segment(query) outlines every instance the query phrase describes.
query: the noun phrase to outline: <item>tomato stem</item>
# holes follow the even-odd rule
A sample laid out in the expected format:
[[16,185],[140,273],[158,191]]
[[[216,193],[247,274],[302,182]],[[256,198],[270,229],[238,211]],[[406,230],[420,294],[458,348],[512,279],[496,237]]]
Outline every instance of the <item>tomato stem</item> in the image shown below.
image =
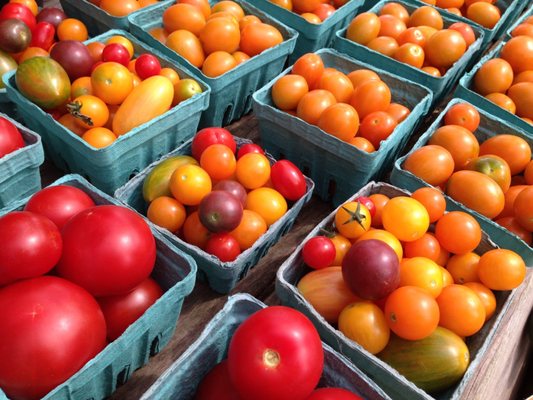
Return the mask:
[[350,223],[355,221],[363,228],[365,228],[362,223],[366,218],[366,214],[365,216],[361,211],[361,203],[357,202],[356,210],[352,211],[348,209],[344,206],[342,206],[342,209],[351,217],[344,222],[343,221],[343,225],[346,225]]
[[93,122],[92,120],[89,116],[85,115],[80,112],[81,108],[83,105],[82,103],[78,101],[73,101],[75,102],[68,103],[66,106],[68,112],[76,118],[80,119],[85,123],[90,126],[93,126]]
[[266,349],[263,353],[263,363],[269,368],[276,368],[280,363],[281,362],[279,353],[276,351],[272,349]]

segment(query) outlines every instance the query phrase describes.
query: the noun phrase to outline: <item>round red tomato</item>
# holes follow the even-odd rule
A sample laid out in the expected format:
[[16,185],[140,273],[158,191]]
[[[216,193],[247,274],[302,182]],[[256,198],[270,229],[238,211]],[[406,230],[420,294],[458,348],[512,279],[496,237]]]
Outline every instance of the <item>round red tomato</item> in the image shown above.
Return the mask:
[[159,60],[154,55],[145,53],[139,56],[135,62],[135,70],[138,76],[143,80],[151,76],[158,75],[161,70],[161,66]]
[[303,174],[298,167],[288,160],[279,160],[271,168],[271,176],[270,176],[274,189],[281,193],[287,200],[296,201],[305,195],[307,189],[304,175]]
[[103,315],[95,299],[84,289],[64,279],[51,276],[43,276],[14,283],[0,289],[0,319],[2,326],[0,333],[0,386],[9,398],[28,399],[42,398],[51,390],[69,378],[88,361],[104,348],[106,327]]
[[195,400],[239,400],[239,397],[230,381],[227,360],[223,360],[218,364],[204,377],[199,386],[195,396]]
[[313,269],[322,269],[331,266],[335,260],[336,252],[335,246],[331,239],[325,236],[315,236],[307,241],[302,248],[302,256],[305,263]]
[[13,282],[20,279],[35,277],[47,273],[56,265],[60,258],[63,246],[60,232],[53,222],[44,216],[30,212],[22,211],[16,211],[7,214],[0,218],[0,286]]
[[102,58],[101,56],[103,62],[116,62],[127,67],[131,57],[129,52],[126,47],[119,43],[110,43],[103,48],[102,54]]
[[360,203],[365,206],[368,210],[370,214],[371,218],[372,216],[373,218],[376,213],[376,207],[374,203],[369,197],[361,196],[353,200]]
[[45,188],[39,191],[32,196],[27,203],[24,210],[34,212],[45,216],[55,223],[60,231],[68,220],[79,212],[83,210],[94,206],[95,204],[91,197],[82,190],[73,186],[65,185],[58,185]]
[[232,134],[227,129],[218,127],[208,127],[210,128],[205,128],[197,132],[193,139],[191,147],[192,154],[195,159],[200,160],[201,154],[206,148],[212,144],[223,144],[227,146],[235,153],[236,149],[236,143],[234,139]]
[[215,256],[223,262],[230,262],[235,260],[241,252],[239,244],[237,240],[232,236],[228,233],[220,233],[211,235],[207,241],[205,248],[206,252]]
[[228,353],[228,367],[231,381],[243,400],[302,400],[307,398],[315,388],[322,374],[324,358],[321,340],[318,333],[309,319],[296,310],[282,306],[272,306],[256,312],[238,327],[231,340]]
[[21,134],[15,125],[8,120],[0,116],[0,158],[20,148],[22,148],[25,144]]
[[246,143],[239,147],[239,149],[237,153],[237,159],[241,158],[244,155],[248,153],[254,153],[265,154],[265,153],[261,146],[258,145],[254,143]]
[[127,328],[130,325],[143,315],[143,313],[163,295],[163,291],[156,281],[150,278],[142,282],[130,292],[122,295],[101,297],[97,299],[105,318],[107,329],[107,340],[112,341],[119,337]]
[[156,257],[155,239],[147,223],[135,212],[124,207],[113,205],[101,205],[81,211],[69,220],[62,230],[64,248],[62,257],[57,267],[57,271],[59,275],[83,287],[95,296],[103,296],[116,295],[129,292],[149,276],[153,269]]
[[340,388],[321,388],[316,390],[305,400],[362,400],[362,398],[347,390]]

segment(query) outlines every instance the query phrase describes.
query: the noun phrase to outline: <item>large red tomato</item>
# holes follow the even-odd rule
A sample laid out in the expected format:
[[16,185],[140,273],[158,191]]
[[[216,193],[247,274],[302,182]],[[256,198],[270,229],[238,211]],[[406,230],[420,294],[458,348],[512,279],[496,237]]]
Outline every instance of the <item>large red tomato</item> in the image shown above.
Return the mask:
[[58,185],[45,188],[39,191],[32,196],[27,203],[24,210],[34,212],[46,216],[57,225],[58,229],[62,229],[66,222],[73,216],[84,209],[95,206],[94,201],[82,190],[73,186],[63,185]]
[[272,306],[256,312],[239,326],[232,337],[229,347],[228,358],[228,367],[231,381],[243,400],[295,400],[306,399],[316,387],[322,373],[324,357],[320,338],[312,323],[301,313],[293,309],[282,306]]
[[0,286],[22,279],[34,277],[47,273],[55,266],[61,257],[62,247],[61,235],[54,223],[44,216],[24,211],[15,211],[0,217]]
[[105,320],[96,300],[86,291],[80,287],[61,278],[50,276],[43,276],[14,283],[0,289],[0,319],[2,326],[0,330],[0,386],[9,398],[28,399],[38,399],[66,380],[103,349],[105,345]]
[[8,120],[0,116],[0,158],[24,146],[24,141],[17,127]]
[[67,222],[62,231],[64,246],[63,254],[57,267],[57,271],[59,275],[83,287],[95,296],[106,296],[126,293],[130,291],[150,275],[154,266],[156,255],[155,240],[150,229],[145,221],[135,212],[124,207],[113,205],[101,205],[81,211]]
[[28,7],[22,4],[18,3],[12,3],[10,2],[2,7],[0,11],[0,20],[4,20],[13,18],[18,19],[22,21],[33,31],[36,26],[36,18]]
[[107,327],[107,337],[110,342],[119,337],[127,328],[130,325],[143,315],[144,312],[162,296],[163,292],[157,282],[150,278],[148,278],[128,293],[121,295],[101,297],[97,299],[104,314]]

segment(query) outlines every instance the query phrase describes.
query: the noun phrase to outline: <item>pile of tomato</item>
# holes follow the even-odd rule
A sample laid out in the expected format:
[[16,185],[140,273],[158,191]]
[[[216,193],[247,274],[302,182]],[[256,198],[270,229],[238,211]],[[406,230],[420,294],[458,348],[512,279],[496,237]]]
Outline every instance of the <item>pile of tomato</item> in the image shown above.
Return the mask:
[[[482,239],[481,227],[472,216],[464,212],[445,212],[445,200],[441,192],[434,188],[422,188],[407,196],[401,195],[391,198],[379,192],[344,203],[336,210],[330,234],[311,237],[302,247],[302,260],[313,270],[302,277],[297,286],[302,295],[326,321],[337,326],[346,337],[356,342],[370,353],[379,355],[395,352],[398,346],[395,337],[403,339],[404,360],[411,351],[421,357],[416,372],[402,369],[399,355],[390,358],[393,366],[424,389],[439,390],[451,385],[461,378],[469,363],[460,362],[460,357],[468,357],[468,349],[459,339],[474,335],[495,312],[496,298],[493,291],[510,290],[520,285],[526,274],[526,265],[519,255],[507,249],[494,249],[481,254],[475,253]],[[441,357],[443,348],[434,347],[432,351],[421,354],[415,349],[422,340],[431,340],[444,334],[459,344],[462,350],[456,352],[454,362],[463,365],[459,370],[451,368],[447,373],[451,375],[445,384],[436,382],[443,377],[428,367],[433,363],[422,361],[423,357]],[[452,363],[448,359],[442,363]]]
[[0,238],[3,244],[0,249],[0,317],[3,327],[0,332],[0,388],[12,399],[39,399],[70,377],[105,347],[107,343],[116,339],[164,293],[150,275],[156,262],[156,246],[155,239],[148,225],[140,215],[125,207],[113,205],[97,205],[88,194],[74,186],[59,185],[48,187],[34,194],[20,211],[12,211],[0,217]]
[[445,9],[447,11],[459,16],[463,16],[471,20],[488,29],[493,29],[500,20],[502,11],[496,4],[497,0],[421,0],[427,3]]
[[370,153],[379,149],[380,143],[388,138],[397,126],[409,115],[410,111],[406,106],[393,102],[390,88],[374,71],[362,68],[354,70],[347,74],[335,68],[325,66],[319,54],[309,53],[300,57],[293,66],[290,74],[284,75],[275,82],[272,88],[272,101],[276,107],[300,118],[310,124],[317,126],[327,133],[362,150]]
[[[20,64],[15,75],[18,90],[29,99],[53,115],[62,124],[95,148],[102,148],[111,144],[120,136],[164,113],[170,108],[202,91],[201,86],[193,79],[181,79],[177,71],[168,67],[162,68],[158,58],[148,52],[135,57],[133,43],[125,37],[117,35],[107,39],[105,43],[94,41],[87,45],[80,41],[58,41],[50,51],[50,57],[33,57]],[[40,85],[35,85],[34,78],[37,73],[45,75],[49,78]]]
[[271,163],[261,146],[252,143],[244,144],[237,149],[237,144],[229,131],[223,128],[205,128],[196,134],[192,141],[192,157],[185,155],[173,157],[156,166],[145,179],[143,190],[145,200],[149,201],[147,216],[152,222],[176,234],[188,243],[192,244],[226,262],[235,260],[241,253],[249,248],[275,223],[285,215],[291,202],[295,202],[305,195],[308,189],[303,173],[291,161],[283,160]]
[[322,23],[328,18],[339,8],[346,4],[349,0],[293,0],[268,0],[271,2],[281,7],[298,14],[307,21],[311,23],[318,24]]
[[518,116],[533,126],[533,34],[529,35],[521,34],[514,37],[504,44],[498,56],[485,62],[474,75],[473,90],[509,112]]
[[443,123],[430,137],[427,144],[413,151],[406,157],[403,168],[431,185],[440,186],[447,195],[489,219],[493,219],[531,245],[533,228],[533,169],[532,150],[528,142],[523,138],[503,132],[493,132],[491,136],[480,143],[474,133],[478,128],[481,119],[476,108],[467,103],[458,103],[451,107],[444,116]]
[[440,77],[462,57],[470,45],[475,42],[476,38],[474,31],[468,24],[461,22],[452,23],[448,28],[444,28],[444,20],[438,10],[430,6],[423,6],[416,8],[411,14],[401,3],[392,2],[384,4],[378,14],[367,12],[357,15],[349,25],[346,31],[346,38],[399,61],[417,68],[433,76]]
[[234,68],[241,63],[262,52],[283,42],[283,37],[280,31],[272,25],[261,21],[259,17],[252,15],[246,15],[244,10],[237,2],[226,0],[217,2],[211,7],[207,0],[177,0],[175,4],[166,9],[162,16],[162,27],[157,27],[150,30],[150,34],[190,62],[194,66],[200,68],[207,77],[217,77]]
[[359,396],[345,389],[336,387],[316,388],[322,375],[324,364],[324,354],[319,334],[309,319],[297,310],[283,306],[271,306],[256,312],[242,322],[231,337],[227,358],[218,363],[203,379],[198,387],[195,399],[200,400],[226,399],[259,400],[362,400]]

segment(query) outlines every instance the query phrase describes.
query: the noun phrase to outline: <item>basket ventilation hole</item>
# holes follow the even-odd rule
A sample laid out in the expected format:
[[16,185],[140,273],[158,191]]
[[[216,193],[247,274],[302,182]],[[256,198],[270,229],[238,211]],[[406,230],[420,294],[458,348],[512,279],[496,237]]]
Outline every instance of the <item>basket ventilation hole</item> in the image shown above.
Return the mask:
[[229,104],[226,109],[224,113],[223,120],[223,124],[224,126],[229,124],[231,122],[232,118],[233,105],[231,104]]
[[329,182],[328,189],[328,198],[331,199],[335,193],[336,189],[336,183],[334,180],[330,180]]
[[128,179],[129,180],[130,180],[134,177],[139,173],[139,170],[138,169],[134,169],[131,173]]
[[153,340],[150,346],[150,356],[153,356],[159,353],[160,349],[160,339],[158,334]]
[[244,109],[244,113],[248,113],[251,109],[252,105],[252,94],[249,94],[246,98]]
[[116,386],[118,387],[122,385],[128,380],[130,373],[130,366],[128,363],[123,369],[117,376],[116,381]]

